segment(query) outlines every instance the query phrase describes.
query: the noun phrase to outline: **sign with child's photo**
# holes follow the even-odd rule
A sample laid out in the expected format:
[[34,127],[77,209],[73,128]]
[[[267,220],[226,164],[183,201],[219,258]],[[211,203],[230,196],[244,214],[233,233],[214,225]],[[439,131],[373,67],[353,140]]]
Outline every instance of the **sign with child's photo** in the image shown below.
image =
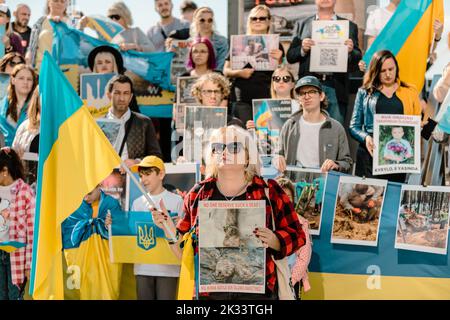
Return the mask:
[[374,142],[373,165],[373,175],[400,173],[413,173],[420,174],[421,170],[420,147],[420,126],[421,120],[419,116],[379,114],[374,116]]
[[320,233],[321,222],[324,193],[326,181],[326,174],[317,169],[302,168],[293,166],[288,166],[286,169],[286,175],[293,183],[295,188],[294,203],[294,207],[297,213],[305,218],[309,223],[310,235],[319,235]]

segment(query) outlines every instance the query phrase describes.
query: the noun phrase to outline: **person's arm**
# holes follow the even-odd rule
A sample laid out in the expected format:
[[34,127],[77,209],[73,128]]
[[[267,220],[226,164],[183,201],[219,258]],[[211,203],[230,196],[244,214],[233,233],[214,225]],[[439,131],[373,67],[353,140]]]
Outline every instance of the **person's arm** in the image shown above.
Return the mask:
[[441,77],[436,84],[433,90],[433,94],[437,101],[441,103],[443,102],[446,96],[449,91],[450,85],[450,62],[444,69],[443,73]]
[[294,209],[293,205],[288,196],[278,184],[274,180],[269,180],[269,191],[275,223],[275,234],[280,244],[280,250],[278,251],[268,248],[268,253],[273,255],[275,259],[281,259],[290,255],[306,244],[306,237],[301,227],[297,214]]
[[361,143],[365,143],[366,138],[369,134],[363,130],[364,120],[364,100],[366,96],[366,93],[364,89],[359,89],[356,96],[353,112],[349,127],[349,131],[353,138],[354,138]]
[[219,70],[223,70],[224,68],[225,61],[228,54],[229,48],[228,42],[226,38],[221,36],[215,35],[219,39],[218,44],[215,49],[216,49],[217,57],[216,55],[217,69]]
[[338,154],[337,158],[335,162],[338,164],[340,172],[349,173],[351,169],[353,161],[350,154],[350,150],[348,141],[347,136],[345,130],[342,126],[339,126],[339,136],[338,141],[339,145]]
[[140,47],[142,52],[154,52],[156,49],[154,45],[149,39],[143,32],[140,28],[136,28],[137,38],[137,43],[139,47]]
[[224,75],[229,78],[238,78],[249,79],[253,73],[255,69],[247,68],[238,70],[234,70],[231,68],[231,64],[230,60],[226,60],[225,63],[223,71]]
[[148,124],[147,127],[146,131],[145,152],[146,155],[154,155],[162,159],[162,153],[157,139],[155,130],[152,122],[150,118],[146,119]]
[[302,228],[305,234],[306,242],[304,246],[299,249],[296,253],[296,261],[292,269],[291,275],[292,279],[292,283],[295,284],[301,280],[307,272],[311,257],[312,253],[312,247],[311,243],[308,222],[305,218],[306,221],[302,221]]
[[359,70],[358,64],[359,62],[362,58],[362,53],[360,48],[359,47],[358,33],[358,29],[357,25],[350,21],[349,23],[350,25],[350,32],[349,36],[353,43],[352,48],[353,49],[349,52],[348,63],[349,61],[348,68],[348,72],[353,72],[357,70]]
[[25,268],[25,272],[28,276],[31,269],[32,257],[33,242],[34,232],[35,208],[35,196],[31,190],[31,188],[29,188],[24,196],[26,200],[26,220],[27,240],[27,244],[25,252],[25,262],[26,260]]
[[306,57],[309,53],[310,52],[306,53],[302,50],[302,36],[304,25],[305,25],[304,20],[297,22],[296,25],[295,30],[298,31],[294,34],[296,35],[293,39],[291,43],[287,53],[286,56],[287,61],[292,64],[299,62],[301,63],[304,62]]

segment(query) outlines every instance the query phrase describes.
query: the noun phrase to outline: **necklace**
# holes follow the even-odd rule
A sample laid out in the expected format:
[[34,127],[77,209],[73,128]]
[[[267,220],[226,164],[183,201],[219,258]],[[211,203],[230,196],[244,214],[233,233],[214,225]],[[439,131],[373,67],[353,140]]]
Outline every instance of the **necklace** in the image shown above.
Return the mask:
[[244,187],[239,190],[233,197],[229,198],[226,196],[224,194],[220,189],[217,183],[216,184],[216,185],[218,189],[218,190],[227,201],[232,201],[238,196],[242,193],[243,190],[247,188],[248,184],[245,184]]

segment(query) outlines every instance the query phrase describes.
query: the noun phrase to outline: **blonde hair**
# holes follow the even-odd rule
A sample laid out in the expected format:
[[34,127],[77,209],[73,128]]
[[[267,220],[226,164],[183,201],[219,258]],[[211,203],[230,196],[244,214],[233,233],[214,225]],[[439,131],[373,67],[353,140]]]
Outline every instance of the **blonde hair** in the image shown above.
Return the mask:
[[233,141],[225,141],[225,143],[236,142],[240,142],[244,147],[245,153],[245,178],[247,182],[251,182],[254,176],[260,176],[260,162],[256,142],[248,131],[238,126],[233,125],[214,130],[211,134],[205,156],[206,168],[206,178],[217,178],[218,174],[218,168],[217,157],[212,152],[212,144],[216,142],[223,142],[226,138],[227,133],[232,132],[233,134]]
[[[214,13],[212,9],[208,7],[201,7],[195,10],[190,28],[190,36],[193,37],[197,37],[199,34],[199,29],[200,31],[199,24],[200,24],[199,19],[200,19],[200,15],[204,13],[210,13],[214,19]],[[214,23],[213,21],[212,32],[216,33],[215,21]]]
[[128,27],[133,25],[133,21],[131,12],[124,2],[120,1],[113,4],[108,10],[107,15],[109,16],[114,15],[118,15],[122,17],[125,21],[125,22]]
[[40,121],[41,107],[40,101],[39,86],[36,86],[32,96],[31,96],[27,114],[29,119],[28,130],[35,130],[39,129],[40,125]]
[[112,59],[114,67],[113,71],[114,73],[118,73],[118,69],[116,60],[113,54],[109,52],[107,52],[103,51],[105,52],[100,52],[95,56],[93,70],[94,73],[98,73],[97,66],[98,59],[99,59],[102,57],[107,57]]
[[269,34],[271,33],[272,26],[272,22],[270,8],[265,5],[258,5],[251,9],[251,10],[249,13],[247,20],[247,25],[246,34],[248,35],[252,35],[253,33],[251,30],[251,17],[255,16],[258,12],[263,11],[265,11],[268,15],[269,21],[270,23],[266,33]]
[[[272,75],[272,77],[281,72],[287,72],[292,79],[292,81],[295,85],[295,78],[292,72],[288,69],[287,65],[282,65],[275,69]],[[271,97],[272,99],[276,99],[277,97],[277,95],[274,88],[274,82],[272,78],[271,79],[271,87],[270,89],[271,93]],[[294,89],[294,86],[293,86],[290,93],[291,99],[295,99],[296,97]]]
[[227,78],[218,73],[214,72],[209,73],[205,74],[196,80],[191,89],[191,95],[196,98],[201,105],[203,102],[201,98],[201,91],[204,84],[208,81],[210,81],[215,84],[218,85],[222,92],[222,97],[228,97],[230,93],[230,89],[231,85]]

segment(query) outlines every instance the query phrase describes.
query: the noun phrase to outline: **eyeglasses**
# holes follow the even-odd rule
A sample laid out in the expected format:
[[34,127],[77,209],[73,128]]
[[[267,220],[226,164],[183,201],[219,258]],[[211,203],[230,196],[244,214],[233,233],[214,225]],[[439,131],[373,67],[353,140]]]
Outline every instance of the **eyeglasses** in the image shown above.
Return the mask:
[[290,76],[286,76],[280,77],[282,76],[273,76],[272,79],[274,82],[278,83],[282,80],[285,84],[286,83],[292,82],[292,77]]
[[224,152],[225,148],[227,149],[230,154],[236,154],[240,152],[243,148],[243,144],[240,142],[233,142],[231,143],[226,144],[222,143],[212,143],[211,145],[212,153],[215,154],[220,154]]
[[250,19],[252,22],[261,21],[261,22],[266,21],[270,18],[266,16],[262,17],[250,17]]
[[202,24],[205,24],[203,23],[208,22],[210,24],[214,23],[213,22],[213,19],[211,18],[207,19],[207,20],[203,18],[202,18],[198,20],[200,21],[199,22]]
[[215,95],[222,95],[222,90],[201,90],[201,92],[203,95],[210,96],[214,94]]
[[297,91],[297,95],[301,98],[305,98],[307,96],[305,95],[311,96],[319,93],[319,91],[317,90],[308,90],[310,91],[298,92]]
[[120,20],[121,18],[121,16],[119,15],[115,15],[117,14],[108,16],[111,20]]

